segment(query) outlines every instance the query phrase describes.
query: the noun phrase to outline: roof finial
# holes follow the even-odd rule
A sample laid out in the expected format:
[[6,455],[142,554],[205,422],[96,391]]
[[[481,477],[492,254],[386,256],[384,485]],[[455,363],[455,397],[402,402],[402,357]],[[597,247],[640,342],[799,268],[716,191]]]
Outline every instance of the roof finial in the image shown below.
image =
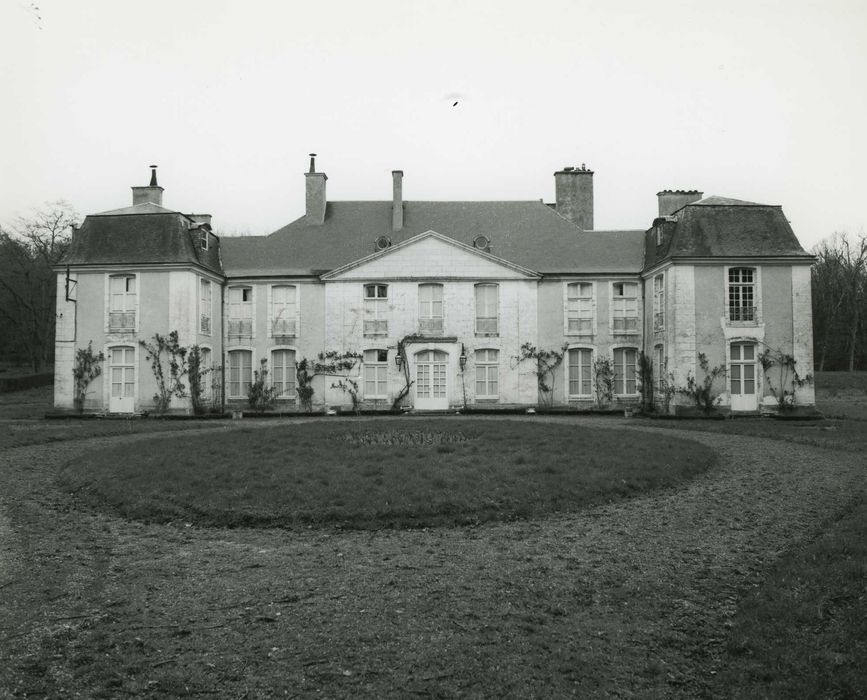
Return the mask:
[[309,172],[314,174],[315,170],[315,158],[317,154],[315,153],[310,153],[310,167]]
[[156,170],[158,166],[156,165],[149,165],[152,171],[150,183],[150,187],[158,187],[157,179]]

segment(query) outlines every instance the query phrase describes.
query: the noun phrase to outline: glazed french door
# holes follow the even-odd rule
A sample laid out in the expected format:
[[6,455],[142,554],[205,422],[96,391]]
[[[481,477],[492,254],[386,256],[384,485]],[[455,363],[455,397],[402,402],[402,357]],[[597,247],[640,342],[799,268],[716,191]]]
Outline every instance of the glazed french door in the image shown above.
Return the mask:
[[731,344],[729,376],[731,399],[731,411],[758,411],[758,400],[756,382],[756,345],[752,343],[745,343],[740,342]]
[[447,353],[437,350],[428,350],[416,353],[416,378],[415,389],[416,395],[415,408],[423,410],[443,410],[448,408],[447,381],[447,373],[448,357]]
[[110,413],[133,413],[135,405],[135,351],[133,347],[122,346],[110,348],[109,353],[109,365],[110,387],[109,409]]

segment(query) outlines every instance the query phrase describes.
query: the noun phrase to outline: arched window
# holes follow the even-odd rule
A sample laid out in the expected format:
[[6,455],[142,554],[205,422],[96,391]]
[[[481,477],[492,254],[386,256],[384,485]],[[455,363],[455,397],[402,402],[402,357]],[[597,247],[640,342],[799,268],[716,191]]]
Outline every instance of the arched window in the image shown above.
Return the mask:
[[388,331],[387,313],[388,307],[388,284],[366,284],[364,288],[364,310],[363,335],[368,336],[387,335]]
[[637,393],[636,372],[637,349],[633,348],[618,348],[614,350],[614,391],[615,395],[632,395]]
[[271,287],[271,308],[270,313],[271,335],[275,337],[296,337],[297,295],[297,288],[293,285],[276,285]]
[[363,356],[364,388],[364,398],[377,399],[387,398],[388,392],[388,351],[384,349],[369,349],[364,351]]
[[419,306],[419,332],[426,335],[442,335],[444,326],[443,289],[442,284],[426,283],[418,286]]
[[228,391],[229,398],[237,399],[240,398],[247,398],[252,382],[252,352],[248,350],[232,350],[228,352],[229,364]]
[[475,390],[476,398],[491,399],[498,398],[499,351],[495,349],[481,349],[475,351],[475,369],[476,375]]
[[728,315],[731,322],[741,322],[751,323],[756,321],[756,295],[755,291],[756,277],[755,268],[730,268],[728,274]]
[[230,287],[229,292],[228,335],[230,339],[252,338],[253,296],[253,289],[249,287]]
[[214,380],[212,362],[212,352],[210,348],[203,347],[198,351],[200,352],[199,369],[200,382],[202,394],[202,398],[207,399],[211,399],[213,395],[212,391]]
[[295,351],[288,349],[278,349],[271,352],[271,385],[278,390],[277,399],[294,399],[296,395],[296,380]]
[[572,348],[568,350],[568,394],[572,397],[587,397],[592,395],[592,383],[591,378],[593,351],[589,348]]
[[594,285],[590,282],[567,283],[566,298],[566,334],[594,335]]
[[475,333],[482,335],[498,335],[498,300],[499,286],[496,284],[484,283],[475,285],[475,298],[476,314]]
[[112,275],[109,280],[110,306],[108,330],[112,332],[134,332],[136,327],[136,304],[137,300],[135,275]]
[[207,335],[211,335],[212,331],[212,324],[211,320],[212,314],[212,288],[211,281],[201,278],[200,281],[200,333]]

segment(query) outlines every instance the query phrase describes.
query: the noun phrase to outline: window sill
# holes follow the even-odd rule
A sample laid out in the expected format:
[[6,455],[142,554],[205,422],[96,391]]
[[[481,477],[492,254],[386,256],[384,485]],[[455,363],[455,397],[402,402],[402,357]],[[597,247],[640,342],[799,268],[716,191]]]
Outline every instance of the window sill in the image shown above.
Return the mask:
[[486,396],[482,397],[478,396],[474,398],[476,403],[499,403],[499,397],[494,397]]
[[499,333],[497,332],[475,332],[475,337],[484,337],[488,338],[493,337],[499,337]]

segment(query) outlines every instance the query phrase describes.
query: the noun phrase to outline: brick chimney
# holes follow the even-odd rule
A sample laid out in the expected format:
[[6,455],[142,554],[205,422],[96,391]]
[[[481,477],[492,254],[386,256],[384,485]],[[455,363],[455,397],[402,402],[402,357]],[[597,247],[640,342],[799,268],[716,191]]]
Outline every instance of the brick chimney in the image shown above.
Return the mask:
[[403,227],[403,209],[402,186],[403,170],[392,170],[393,182],[393,212],[392,231],[400,231]]
[[151,203],[162,206],[162,197],[164,189],[158,185],[156,173],[157,165],[150,165],[152,172],[149,186],[132,186],[133,200],[133,205],[145,203]]
[[570,166],[554,173],[555,179],[556,211],[564,217],[584,230],[593,230],[593,171],[588,170],[583,163],[580,169]]
[[326,211],[326,187],[327,175],[324,173],[317,173],[315,170],[315,153],[310,153],[310,167],[309,172],[305,174],[306,180],[306,218],[308,223],[317,225],[321,225],[324,223]]
[[696,190],[664,190],[657,193],[658,203],[659,217],[669,216],[681,208],[702,198],[703,193]]

